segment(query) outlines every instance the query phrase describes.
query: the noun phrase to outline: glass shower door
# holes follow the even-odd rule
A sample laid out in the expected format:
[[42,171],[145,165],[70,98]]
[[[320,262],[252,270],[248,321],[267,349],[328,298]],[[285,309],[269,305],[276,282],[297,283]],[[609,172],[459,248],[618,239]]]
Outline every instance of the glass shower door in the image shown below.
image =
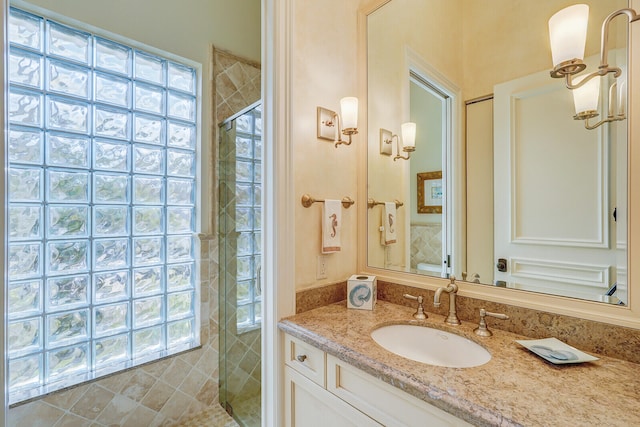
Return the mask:
[[219,167],[219,243],[220,253],[219,257],[220,351],[220,402],[241,426],[252,427],[261,425],[261,296],[260,273],[261,231],[261,174],[262,127],[260,102],[224,122],[220,128]]

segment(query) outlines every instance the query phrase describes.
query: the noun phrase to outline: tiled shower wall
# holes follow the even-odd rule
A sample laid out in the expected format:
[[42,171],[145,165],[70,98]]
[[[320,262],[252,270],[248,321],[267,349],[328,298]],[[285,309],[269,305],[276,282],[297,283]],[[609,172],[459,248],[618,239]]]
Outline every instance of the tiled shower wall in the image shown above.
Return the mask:
[[411,254],[410,265],[412,269],[417,268],[417,263],[426,263],[438,265],[442,263],[441,257],[442,251],[442,223],[432,223],[434,224],[416,225],[411,225]]
[[[200,257],[199,262],[201,285],[201,339],[202,347],[188,352],[51,394],[36,400],[10,408],[8,415],[8,426],[62,427],[67,426],[79,427],[122,426],[172,426],[218,402],[218,384],[219,380],[218,361],[219,338],[218,317],[218,244],[217,235],[201,235],[198,240]],[[214,49],[214,90],[216,94],[216,123],[221,121],[260,99],[260,65]],[[217,210],[217,180],[213,180],[217,156],[217,142],[211,151],[210,170],[214,172],[209,178],[214,184],[210,186],[213,208]],[[212,131],[214,136],[211,141],[218,141],[216,125]]]
[[216,123],[220,123],[257,101],[261,99],[261,81],[260,64],[236,56],[230,53],[220,50],[214,49],[214,66],[216,110]]

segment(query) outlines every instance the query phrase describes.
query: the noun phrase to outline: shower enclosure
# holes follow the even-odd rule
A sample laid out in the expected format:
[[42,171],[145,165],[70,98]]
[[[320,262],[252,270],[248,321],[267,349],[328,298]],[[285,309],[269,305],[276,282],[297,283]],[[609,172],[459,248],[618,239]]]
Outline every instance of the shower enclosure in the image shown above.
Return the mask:
[[219,235],[220,375],[220,402],[241,426],[250,427],[261,425],[261,287],[260,266],[261,244],[261,167],[262,133],[261,106],[259,101],[226,121],[220,126],[219,155]]

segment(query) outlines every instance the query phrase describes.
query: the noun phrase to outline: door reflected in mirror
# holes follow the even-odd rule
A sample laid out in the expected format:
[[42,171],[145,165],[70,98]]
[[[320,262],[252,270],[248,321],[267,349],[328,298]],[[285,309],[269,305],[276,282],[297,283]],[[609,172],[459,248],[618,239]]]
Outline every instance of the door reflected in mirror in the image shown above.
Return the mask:
[[[559,0],[514,3],[510,0],[494,0],[488,8],[484,2],[465,0],[459,2],[392,0],[367,16],[368,144],[368,196],[377,200],[406,202],[396,213],[396,243],[385,245],[383,208],[368,209],[367,264],[372,267],[439,277],[452,275],[470,282],[616,304],[627,302],[627,119],[607,123],[595,129],[586,129],[583,120],[576,120],[572,93],[562,80],[549,77],[552,66],[547,19],[567,5]],[[599,117],[607,118],[609,102],[626,112],[626,80],[628,23],[621,19],[610,24],[608,63],[623,70],[621,77],[600,76]],[[599,67],[600,25],[609,13],[628,6],[627,0],[600,1],[586,1],[590,8],[585,59],[588,73]],[[380,129],[390,129],[394,134],[406,120],[416,123],[415,151],[407,161],[394,162],[395,146],[391,156],[381,154]],[[404,22],[402,30],[389,22]]]

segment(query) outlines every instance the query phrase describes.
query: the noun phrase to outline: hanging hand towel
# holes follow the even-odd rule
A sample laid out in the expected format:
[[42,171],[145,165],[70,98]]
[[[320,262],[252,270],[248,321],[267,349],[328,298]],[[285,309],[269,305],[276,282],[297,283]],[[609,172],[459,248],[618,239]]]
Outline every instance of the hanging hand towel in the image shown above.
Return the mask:
[[395,202],[385,202],[384,207],[383,217],[384,231],[384,241],[385,245],[395,244],[397,240],[396,229],[397,219],[396,206]]
[[342,205],[340,200],[325,200],[323,205],[322,222],[322,253],[328,253],[339,252],[341,249],[340,237],[341,225],[341,213]]

